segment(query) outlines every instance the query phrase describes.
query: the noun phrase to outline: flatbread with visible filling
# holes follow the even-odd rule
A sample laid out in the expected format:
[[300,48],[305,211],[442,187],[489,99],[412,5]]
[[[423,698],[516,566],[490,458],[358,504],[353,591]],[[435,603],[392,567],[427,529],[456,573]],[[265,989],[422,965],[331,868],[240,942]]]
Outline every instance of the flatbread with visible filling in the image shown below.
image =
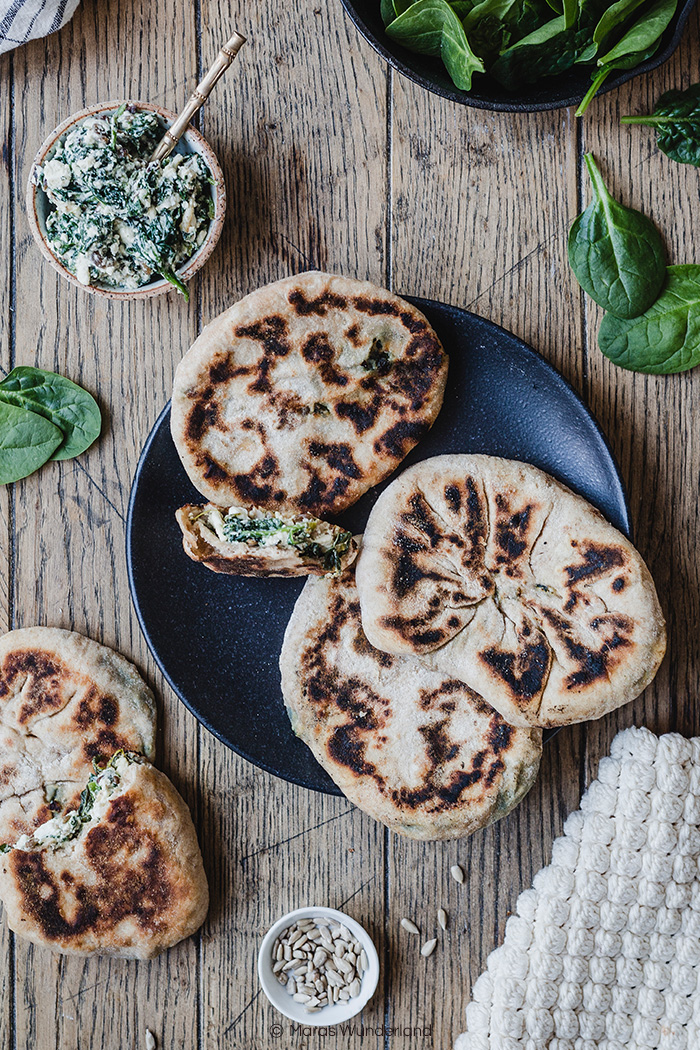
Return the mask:
[[92,774],[80,810],[63,819],[55,818],[19,841],[15,847],[0,853],[0,897],[5,907],[9,928],[22,937],[59,953],[85,956],[95,954],[148,959],[194,933],[204,920],[208,906],[208,888],[196,835],[187,806],[166,776],[138,757],[120,753],[98,774]]
[[175,445],[192,483],[208,500],[220,506],[245,505],[322,517],[337,514],[390,474],[432,425],[441,407],[447,372],[447,357],[433,329],[417,309],[394,294],[372,284],[310,271],[256,290],[215,319],[204,330],[178,366],[173,385],[171,427]]
[[651,575],[635,547],[583,499],[532,465],[487,456],[449,455],[426,460],[404,472],[380,495],[369,517],[356,573],[364,628],[372,644],[387,652],[414,655],[424,666],[455,676],[475,689],[513,725],[552,727],[599,717],[635,698],[652,681],[666,650],[665,624]]
[[530,789],[538,772],[543,738],[539,729],[514,729],[470,688],[444,673],[429,670],[410,658],[389,655],[371,647],[361,627],[359,600],[352,568],[338,578],[309,578],[295,606],[285,636],[280,661],[283,693],[294,731],[303,740],[350,801],[393,830],[408,837],[427,840],[461,838],[507,814]]
[[154,758],[156,714],[154,696],[133,665],[117,652],[74,632],[56,628],[34,627],[11,631],[0,638],[0,843],[10,843],[58,813],[75,807],[95,760],[108,759],[121,748]]
[[189,557],[217,573],[266,577],[284,577],[331,573],[336,575],[353,562],[357,553],[357,545],[349,531],[307,515],[281,515],[277,512],[265,512],[258,508],[222,508],[207,504],[203,506],[187,505],[177,510],[176,518],[183,534],[183,547]]

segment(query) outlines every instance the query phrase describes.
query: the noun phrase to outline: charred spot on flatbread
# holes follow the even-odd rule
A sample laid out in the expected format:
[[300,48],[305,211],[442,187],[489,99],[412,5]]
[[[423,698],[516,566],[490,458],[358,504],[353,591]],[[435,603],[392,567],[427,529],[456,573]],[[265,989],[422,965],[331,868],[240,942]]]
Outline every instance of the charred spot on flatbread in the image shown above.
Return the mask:
[[[243,495],[261,505],[337,514],[389,474],[429,429],[441,408],[448,361],[439,340],[423,316],[408,303],[373,285],[311,272],[257,290],[210,324],[177,367],[170,420],[174,441],[191,480],[206,497],[217,503],[233,503]],[[317,464],[314,449],[349,449],[345,455]],[[264,463],[275,463],[274,481],[266,479]]]

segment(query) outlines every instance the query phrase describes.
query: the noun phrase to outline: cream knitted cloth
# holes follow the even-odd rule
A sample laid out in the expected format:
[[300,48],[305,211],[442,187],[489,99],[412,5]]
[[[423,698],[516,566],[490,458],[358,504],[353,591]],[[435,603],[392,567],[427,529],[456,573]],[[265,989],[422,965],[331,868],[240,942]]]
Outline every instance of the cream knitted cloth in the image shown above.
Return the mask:
[[456,1039],[455,1050],[700,1050],[700,737],[690,740],[674,733],[657,738],[649,730],[632,728],[618,734],[594,781],[552,847],[552,863],[535,876],[532,888],[519,895],[516,914],[507,920],[504,944],[490,955],[486,969],[473,987],[473,1000],[466,1009],[468,1031]]

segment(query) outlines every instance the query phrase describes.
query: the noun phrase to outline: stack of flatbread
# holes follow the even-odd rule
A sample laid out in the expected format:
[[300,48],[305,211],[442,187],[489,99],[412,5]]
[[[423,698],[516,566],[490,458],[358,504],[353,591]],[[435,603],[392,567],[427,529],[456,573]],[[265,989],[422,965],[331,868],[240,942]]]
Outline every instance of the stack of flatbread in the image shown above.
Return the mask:
[[588,503],[533,466],[492,457],[457,455],[431,458],[405,471],[382,493],[370,514],[356,566],[338,579],[310,580],[298,601],[286,633],[281,660],[283,692],[294,728],[349,798],[391,828],[414,838],[461,837],[512,810],[534,781],[541,752],[542,730],[597,717],[635,698],[653,678],[665,653],[665,625],[652,579],[637,550]]
[[171,419],[173,439],[188,475],[208,502],[178,510],[186,554],[219,573],[309,577],[288,625],[281,657],[282,690],[294,729],[350,800],[399,833],[424,839],[461,837],[505,814],[522,798],[536,778],[544,729],[599,716],[635,698],[655,675],[665,650],[665,628],[651,576],[635,548],[586,502],[532,466],[484,456],[449,456],[423,461],[394,480],[377,500],[362,538],[316,516],[339,514],[394,470],[434,421],[442,405],[448,358],[423,314],[402,299],[376,286],[312,271],[254,291],[205,328],[176,370]]
[[10,632],[0,639],[0,895],[12,931],[61,953],[82,955],[103,954],[132,958],[149,958],[193,933],[203,922],[208,906],[207,882],[189,809],[168,779],[151,764],[155,750],[155,705],[152,693],[133,666],[119,654],[79,634],[59,629],[37,627]]

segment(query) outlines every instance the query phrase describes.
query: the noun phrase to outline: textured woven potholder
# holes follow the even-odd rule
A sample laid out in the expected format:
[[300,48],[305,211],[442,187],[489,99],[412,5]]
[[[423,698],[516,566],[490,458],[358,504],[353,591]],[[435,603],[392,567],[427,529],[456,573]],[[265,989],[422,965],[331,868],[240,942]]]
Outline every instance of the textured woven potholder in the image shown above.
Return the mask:
[[466,1014],[468,1031],[456,1039],[455,1050],[700,1050],[700,737],[690,740],[673,733],[658,738],[648,730],[635,728],[622,731],[613,742],[610,756],[601,760],[597,777],[582,798],[580,810],[570,816],[552,850],[552,863],[535,876],[532,888],[519,895],[516,914],[507,920],[504,944],[490,955],[486,972],[478,978]]

